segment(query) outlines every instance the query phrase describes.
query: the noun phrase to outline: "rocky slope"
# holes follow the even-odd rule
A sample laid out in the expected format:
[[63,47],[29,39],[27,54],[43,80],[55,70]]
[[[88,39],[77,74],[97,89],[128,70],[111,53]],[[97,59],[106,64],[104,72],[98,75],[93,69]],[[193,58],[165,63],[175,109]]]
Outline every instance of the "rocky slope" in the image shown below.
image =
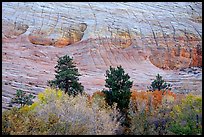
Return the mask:
[[151,3],[147,2],[143,3],[136,2],[110,3],[94,3],[88,2],[76,3],[72,2],[62,3],[47,3],[40,2],[32,3],[28,2],[24,3],[20,2],[3,2],[2,7],[2,108],[7,108],[9,100],[14,96],[16,89],[21,89],[36,94],[42,91],[47,85],[46,81],[54,78],[54,70],[58,57],[68,54],[73,57],[81,74],[80,81],[84,86],[86,92],[91,93],[104,88],[105,71],[111,66],[121,65],[134,81],[133,89],[142,90],[146,90],[147,87],[155,77],[157,73],[160,73],[166,81],[172,84],[174,92],[182,92],[195,91],[200,94],[202,90],[202,3],[193,2],[167,3],[168,2],[156,3]]

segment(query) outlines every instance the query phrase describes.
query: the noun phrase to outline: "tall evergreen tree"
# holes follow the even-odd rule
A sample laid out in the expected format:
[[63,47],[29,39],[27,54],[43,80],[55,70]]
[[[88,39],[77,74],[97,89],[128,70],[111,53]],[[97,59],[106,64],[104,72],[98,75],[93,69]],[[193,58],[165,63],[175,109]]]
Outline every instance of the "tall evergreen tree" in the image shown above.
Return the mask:
[[106,73],[106,82],[105,87],[109,88],[109,90],[103,90],[103,91],[105,94],[105,98],[107,103],[112,106],[114,102],[117,103],[117,107],[120,111],[121,115],[122,116],[117,119],[120,120],[121,118],[121,125],[125,127],[126,130],[122,132],[124,133],[122,134],[128,134],[130,125],[130,118],[128,112],[129,104],[131,95],[130,88],[132,87],[133,81],[129,81],[130,77],[127,73],[126,75],[124,69],[120,66],[116,68],[112,68],[110,65],[110,70],[107,70]]
[[131,94],[130,89],[132,87],[132,83],[134,83],[128,79],[130,79],[130,77],[127,73],[126,75],[124,69],[120,66],[116,68],[112,68],[110,65],[110,70],[107,70],[106,73],[106,82],[105,87],[109,88],[109,90],[103,90],[106,96],[106,100],[109,105],[113,105],[114,101],[115,102],[117,103],[117,107],[121,110],[127,108],[128,108],[130,98]]
[[71,58],[67,55],[64,56],[59,58],[60,59],[56,62],[58,63],[55,67],[56,70],[54,71],[56,72],[55,79],[50,81],[48,81],[49,86],[55,87],[65,91],[65,93],[68,93],[70,95],[74,95],[74,96],[80,93],[82,93],[83,89],[83,86],[78,82],[79,78],[77,77],[81,76],[78,72],[78,70],[74,64],[73,59],[74,58]]

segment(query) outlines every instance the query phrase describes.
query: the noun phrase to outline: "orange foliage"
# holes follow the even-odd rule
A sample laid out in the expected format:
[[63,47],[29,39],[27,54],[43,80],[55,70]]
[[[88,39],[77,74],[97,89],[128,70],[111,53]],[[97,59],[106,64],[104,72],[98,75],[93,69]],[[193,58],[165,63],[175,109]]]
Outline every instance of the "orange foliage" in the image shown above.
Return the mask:
[[106,95],[104,93],[100,91],[97,91],[93,93],[92,97],[99,96],[104,97]]
[[91,105],[95,97],[99,96],[100,97],[105,97],[105,94],[104,93],[100,91],[97,91],[95,92],[91,95],[87,95],[87,99],[89,104]]
[[155,108],[159,106],[160,104],[161,106],[162,100],[162,91],[159,91],[157,90],[153,92],[153,98],[152,103],[154,107]]
[[[149,107],[151,105],[153,105],[154,108],[158,108],[162,103],[162,100],[165,95],[173,96],[175,100],[176,98],[176,94],[170,91],[171,90],[164,91],[166,92],[155,90],[157,91],[152,92],[140,91],[142,92],[132,91],[131,98],[132,101],[135,106],[134,106],[136,109],[137,110],[139,106],[138,105],[138,104],[142,104],[144,102],[146,106],[145,108],[147,112]],[[150,104],[149,99],[153,100],[152,101],[152,104]]]
[[168,90],[164,92],[163,95],[167,95],[175,97],[173,98],[176,99],[176,94],[172,92],[169,90]]
[[136,112],[140,106],[139,105],[139,104],[143,104],[144,102],[146,111],[148,108],[148,97],[149,93],[144,91],[139,92],[135,91],[132,91],[131,95],[131,99],[134,105],[133,107],[135,107]]
[[142,100],[147,100],[148,98],[147,99],[148,95],[147,97],[148,93],[143,91],[139,92],[135,91],[132,91],[131,98],[132,100],[136,101],[137,99]]
[[[162,92],[164,91],[159,91],[157,90],[153,92],[140,91],[140,92],[139,92],[135,90],[131,91],[131,98],[132,104],[134,108],[136,111],[142,108],[143,110],[144,108],[147,112],[151,104],[154,109],[160,107],[158,106],[162,105],[162,100],[166,95],[171,96],[175,99],[182,98],[180,96],[177,98],[177,94],[174,93],[169,90]],[[88,99],[88,101],[91,105],[94,99],[94,98],[99,97],[105,97],[105,95],[104,93],[100,91],[97,91],[93,93],[91,97],[89,94]]]
[[92,104],[92,100],[93,100],[91,95],[88,95],[87,100],[88,104],[91,105]]

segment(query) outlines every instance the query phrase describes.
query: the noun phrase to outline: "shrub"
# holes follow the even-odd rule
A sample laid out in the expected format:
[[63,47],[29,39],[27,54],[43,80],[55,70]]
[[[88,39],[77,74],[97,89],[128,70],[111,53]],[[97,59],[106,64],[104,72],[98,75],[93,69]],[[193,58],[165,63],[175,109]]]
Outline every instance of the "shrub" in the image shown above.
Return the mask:
[[100,107],[105,108],[103,107],[107,107],[108,103],[107,105],[105,98],[105,94],[104,93],[100,91],[97,91],[93,93],[94,94],[90,97],[90,101],[93,105],[95,103],[96,104]]
[[36,97],[31,94],[27,95],[26,96],[26,92],[21,90],[17,90],[16,92],[16,96],[13,98],[12,99],[10,103],[13,104],[20,104],[21,107],[25,105],[30,105],[34,102],[31,100],[35,98]]
[[152,82],[150,86],[146,87],[151,91],[160,90],[158,91],[163,90],[171,90],[172,85],[171,87],[171,85],[166,83],[162,78],[163,77],[158,74],[156,77],[156,79]]
[[66,55],[64,56],[59,58],[58,63],[55,67],[56,68],[55,72],[57,73],[54,80],[48,81],[49,86],[54,87],[56,87],[60,89],[66,91],[64,92],[69,94],[67,95],[74,95],[74,96],[80,93],[82,93],[83,89],[83,86],[77,81],[79,80],[78,76],[82,76],[78,73],[78,70],[74,64],[73,59]]
[[87,101],[87,95],[83,94],[74,96],[65,94],[63,91],[54,89],[47,89],[38,95],[38,99],[32,105],[28,106],[26,105],[19,109],[12,108],[12,110],[4,111],[2,116],[3,120],[2,125],[3,130],[2,133],[7,134],[35,134],[58,135],[84,135],[91,134],[89,135],[112,134],[116,134],[117,129],[118,131],[119,124],[116,119],[119,114],[115,107],[112,108],[106,104],[100,106],[94,100],[90,106]]
[[22,135],[84,135],[89,134],[93,135],[108,134],[117,134],[146,135],[198,135],[202,134],[202,97],[190,94],[186,95],[176,94],[170,91],[161,92],[162,91],[146,92],[141,92],[133,91],[131,95],[128,112],[130,119],[130,125],[127,132],[118,133],[122,130],[127,130],[127,128],[121,127],[119,123],[124,120],[119,121],[116,119],[122,115],[116,110],[116,104],[112,104],[112,108],[105,102],[105,93],[98,91],[91,96],[85,94],[73,96],[69,96],[60,90],[48,88],[43,92],[39,93],[38,98],[32,105],[25,105],[20,108],[14,107],[10,110],[6,110],[2,112],[2,134],[7,135],[11,135],[15,134]]
[[116,131],[118,127],[118,123],[117,123],[115,118],[117,114],[117,110],[116,109],[112,109],[106,105],[106,107],[101,107],[96,103],[92,102],[91,107],[87,102],[87,97],[83,95],[76,95],[75,97],[71,96],[67,96],[59,90],[57,92],[61,92],[62,96],[58,98],[55,90],[50,89],[55,93],[51,94],[44,94],[48,97],[46,97],[46,102],[48,103],[41,104],[37,109],[38,114],[46,119],[46,116],[50,113],[52,113],[59,117],[61,122],[59,123],[63,128],[59,131],[57,126],[53,129],[51,134],[115,134],[115,129]]
[[149,135],[156,134],[154,130],[154,126],[151,122],[150,116],[146,114],[148,113],[144,110],[145,109],[138,111],[133,111],[131,107],[129,110],[129,111],[131,119],[131,123],[130,130],[129,134],[134,135]]
[[180,135],[198,135],[202,133],[202,97],[190,94],[186,95],[178,94],[172,93],[174,92],[168,91],[163,92],[158,90],[153,92],[139,92],[133,91],[130,102],[129,112],[131,119],[130,134],[142,134],[142,135],[146,134],[151,135],[151,134],[158,135],[170,135],[168,134],[175,135],[173,134]]
[[[17,135],[36,135],[47,134],[47,125],[45,121],[37,116],[35,113],[30,113],[27,111],[23,111],[15,107],[14,106],[11,110],[7,110],[2,113],[2,134]],[[25,107],[24,105],[22,108]]]
[[182,99],[181,103],[178,104],[174,106],[172,111],[170,113],[172,120],[170,124],[169,130],[179,135],[198,135],[202,133],[202,98],[201,96],[197,96],[190,94],[189,94],[185,97],[187,98]]
[[157,91],[152,92],[148,92],[140,91],[142,92],[132,91],[130,103],[129,112],[131,120],[130,134],[137,135],[163,135],[174,134],[174,133],[168,130],[169,123],[171,119],[169,118],[169,114],[173,106],[176,101],[175,95],[173,92],[169,91],[164,92],[162,96],[162,92],[157,90]]

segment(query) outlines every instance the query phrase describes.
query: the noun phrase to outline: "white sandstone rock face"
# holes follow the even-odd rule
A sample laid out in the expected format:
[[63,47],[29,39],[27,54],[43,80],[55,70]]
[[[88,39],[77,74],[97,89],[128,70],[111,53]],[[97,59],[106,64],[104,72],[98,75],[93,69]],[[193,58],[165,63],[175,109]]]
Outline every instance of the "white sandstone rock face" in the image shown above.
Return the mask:
[[83,2],[2,2],[2,42],[2,102],[3,108],[7,108],[8,103],[15,93],[15,89],[21,89],[36,94],[44,90],[47,86],[47,80],[52,80],[54,77],[54,66],[56,65],[58,57],[68,54],[73,57],[81,74],[80,81],[85,86],[85,91],[91,94],[97,90],[103,90],[105,83],[105,73],[109,66],[115,66],[122,65],[125,70],[134,82],[133,89],[142,90],[146,90],[148,86],[158,73],[162,75],[165,80],[173,85],[173,91],[185,92],[188,91],[198,91],[201,95],[202,87],[202,2],[181,2],[177,3],[171,2],[143,2]]

